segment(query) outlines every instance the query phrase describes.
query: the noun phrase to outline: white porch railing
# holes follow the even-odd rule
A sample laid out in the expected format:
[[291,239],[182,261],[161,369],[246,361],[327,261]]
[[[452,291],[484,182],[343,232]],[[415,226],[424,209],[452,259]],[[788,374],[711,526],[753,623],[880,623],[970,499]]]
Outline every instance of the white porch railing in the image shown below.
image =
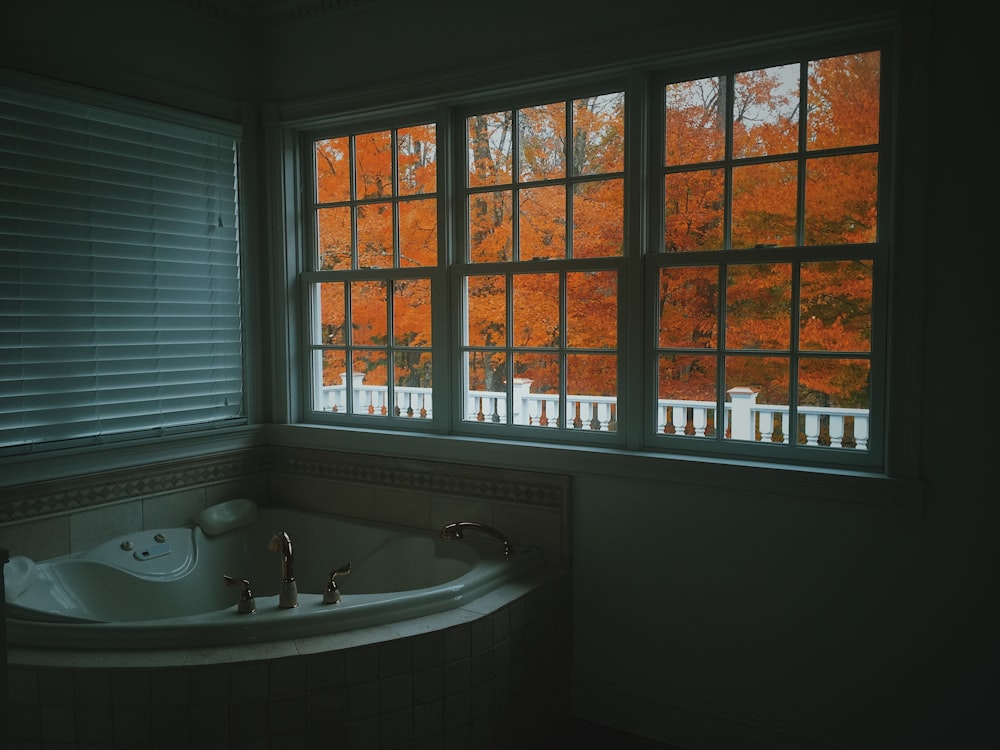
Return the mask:
[[[724,406],[724,430],[729,439],[789,443],[789,406],[781,404],[756,404],[757,392],[744,386],[728,390],[729,399]],[[869,410],[854,408],[798,406],[798,414],[806,445],[867,449],[869,432]],[[396,386],[393,390],[393,404],[388,403],[388,387],[363,383],[364,374],[353,376],[352,394],[353,414],[402,416],[426,420],[433,416],[433,398],[430,387]],[[656,418],[657,432],[705,437],[717,429],[716,402],[676,399],[658,399]],[[531,379],[514,379],[512,424],[554,428],[562,425],[558,394],[530,392]],[[615,432],[617,428],[617,401],[615,397],[601,396],[568,395],[569,421],[565,426],[576,429]],[[463,419],[470,421],[504,423],[507,419],[507,393],[491,391],[467,391]],[[340,384],[322,387],[318,395],[321,411],[347,412],[347,376],[342,374]]]

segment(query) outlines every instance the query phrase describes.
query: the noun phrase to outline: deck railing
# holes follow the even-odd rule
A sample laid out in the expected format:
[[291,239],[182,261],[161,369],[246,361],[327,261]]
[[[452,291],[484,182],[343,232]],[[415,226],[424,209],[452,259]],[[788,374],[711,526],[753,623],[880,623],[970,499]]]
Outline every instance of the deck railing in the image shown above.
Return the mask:
[[[531,392],[531,379],[514,379],[512,423],[543,428],[569,427],[575,429],[613,432],[617,430],[617,398],[606,396],[567,395],[568,421],[564,424],[558,394]],[[729,401],[725,402],[723,428],[729,439],[763,442],[788,443],[791,430],[788,404],[757,404],[757,392],[746,386],[728,390]],[[798,430],[805,445],[868,449],[869,411],[865,409],[799,405]],[[354,376],[352,390],[353,413],[360,414],[404,416],[416,419],[430,419],[433,415],[433,397],[430,387],[394,386],[392,404],[388,403],[388,388],[384,385],[364,384],[362,373]],[[718,424],[715,401],[662,399],[657,400],[656,431],[665,434],[684,434],[702,437],[714,434]],[[502,423],[507,422],[508,398],[506,393],[493,391],[467,391],[463,419],[467,421]],[[321,410],[337,412],[347,412],[347,379],[343,375],[340,384],[323,387],[318,395]]]

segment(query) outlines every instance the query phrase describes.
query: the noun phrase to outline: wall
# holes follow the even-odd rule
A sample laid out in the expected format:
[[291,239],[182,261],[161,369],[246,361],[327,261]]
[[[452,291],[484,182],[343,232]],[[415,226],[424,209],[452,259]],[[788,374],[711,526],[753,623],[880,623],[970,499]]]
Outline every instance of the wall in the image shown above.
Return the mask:
[[[928,128],[927,162],[904,165],[905,180],[927,189],[926,210],[913,221],[929,252],[915,267],[922,292],[905,331],[920,339],[918,358],[896,364],[922,386],[920,398],[903,407],[917,413],[923,507],[899,507],[886,489],[880,502],[856,502],[833,478],[811,480],[778,472],[737,474],[731,482],[718,482],[718,467],[672,462],[639,473],[615,462],[561,463],[557,451],[541,455],[500,450],[482,462],[537,471],[543,461],[572,476],[571,537],[574,571],[574,712],[582,717],[670,741],[687,748],[987,748],[999,741],[991,713],[998,696],[998,513],[990,474],[992,419],[983,334],[996,331],[993,282],[998,265],[980,216],[988,216],[976,137],[988,142],[989,120],[977,114],[990,93],[984,81],[984,26],[958,6],[923,2],[930,38],[907,64],[928,65],[930,119],[902,122],[903,130]],[[368,87],[411,93],[425,75],[448,75],[461,84],[472,78],[502,80],[518,62],[554,43],[562,54],[547,55],[545,69],[555,70],[679,44],[693,47],[809,21],[821,23],[880,3],[606,3],[454,3],[372,2],[275,26],[260,38],[253,66],[259,102],[295,103],[353,90],[362,99]],[[142,60],[114,51],[102,26],[51,13],[52,2],[37,2],[17,17],[29,32],[51,17],[58,33],[11,42],[11,25],[1,24],[0,64],[16,61],[43,72],[133,91],[141,89],[124,69],[167,80],[161,97],[190,103],[217,94],[238,101],[249,85],[237,54],[215,77],[202,74],[214,54],[172,55],[175,33],[168,24]],[[400,440],[379,441],[378,450],[399,457],[433,457],[437,443]],[[289,447],[310,441],[280,426],[268,432],[270,441]],[[393,48],[413,38],[410,29],[420,29],[419,56],[394,57]],[[341,450],[363,450],[365,441],[334,436],[326,443]],[[966,409],[951,407],[962,396]]]

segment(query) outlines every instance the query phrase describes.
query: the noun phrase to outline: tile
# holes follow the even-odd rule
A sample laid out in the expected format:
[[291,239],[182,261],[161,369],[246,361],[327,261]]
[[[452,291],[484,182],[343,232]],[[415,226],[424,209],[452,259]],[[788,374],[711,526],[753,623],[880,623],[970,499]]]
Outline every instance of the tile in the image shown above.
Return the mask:
[[444,728],[444,703],[443,698],[426,703],[418,703],[413,706],[412,712],[414,733],[415,738],[431,735],[438,735],[442,733]]
[[348,718],[350,722],[378,714],[379,710],[379,683],[375,680],[368,682],[349,685],[347,691]]
[[352,649],[345,654],[345,679],[348,684],[353,684],[359,682],[376,680],[379,675],[379,651],[377,646],[365,646],[360,648]]
[[76,670],[71,673],[73,677],[75,698],[75,704],[78,708],[83,707],[111,707],[113,694],[112,687],[112,674],[105,670]]
[[307,670],[307,663],[304,658],[297,656],[268,662],[270,682],[270,695],[274,697],[294,695],[305,695],[308,687]]
[[444,667],[441,665],[415,671],[412,676],[413,684],[413,696],[415,704],[428,703],[442,699],[445,692]]
[[449,628],[444,631],[444,660],[446,664],[459,659],[468,658],[471,653],[471,637],[470,628],[466,625]]
[[23,555],[37,561],[70,553],[70,528],[69,514],[44,519],[6,524],[0,527],[0,547],[7,549],[10,556]]
[[446,696],[451,696],[469,689],[471,685],[471,660],[467,658],[447,663],[444,667],[444,690]]
[[316,689],[330,686],[343,684],[346,678],[345,665],[346,660],[345,653],[340,651],[313,654],[306,657],[307,665],[307,682],[310,692]]
[[70,549],[74,552],[84,550],[119,536],[142,530],[142,503],[138,499],[99,507],[74,513],[70,517]]
[[413,652],[412,639],[402,638],[384,642],[378,646],[379,654],[379,668],[378,673],[380,678],[386,678],[404,674],[411,674],[413,667]]
[[387,488],[375,487],[373,494],[373,516],[374,520],[384,523],[420,529],[429,529],[431,521],[431,503],[430,496],[425,493],[416,492],[394,488]]
[[443,661],[443,635],[439,630],[422,634],[409,638],[412,650],[412,670],[419,670],[427,667],[441,665]]
[[384,748],[403,747],[408,747],[414,736],[414,725],[412,709],[408,708],[392,711],[383,708],[380,724],[380,747]]
[[205,492],[203,488],[192,489],[144,498],[141,502],[142,514],[142,525],[143,530],[189,526],[193,524],[197,515],[206,507]]
[[383,713],[399,711],[410,708],[413,704],[413,677],[409,674],[380,680],[379,710]]

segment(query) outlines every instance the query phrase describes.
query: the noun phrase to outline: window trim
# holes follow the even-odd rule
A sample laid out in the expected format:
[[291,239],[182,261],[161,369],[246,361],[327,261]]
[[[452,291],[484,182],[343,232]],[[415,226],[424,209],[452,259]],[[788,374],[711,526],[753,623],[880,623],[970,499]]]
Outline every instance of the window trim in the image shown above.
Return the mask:
[[[917,263],[894,250],[884,270],[886,293],[873,314],[883,320],[884,337],[882,341],[887,361],[883,375],[885,387],[883,415],[879,427],[886,439],[879,449],[877,465],[866,466],[788,462],[785,456],[714,455],[699,449],[688,452],[671,449],[649,454],[662,459],[721,461],[735,465],[746,463],[774,468],[786,468],[824,473],[830,471],[916,478],[917,448],[914,411],[920,384],[912,372],[900,376],[900,367],[889,366],[905,352],[907,359],[919,351],[917,334],[912,327],[898,325],[902,315],[900,298],[907,302],[907,309],[918,307]],[[619,65],[604,68],[603,75],[628,75],[632,85],[650,78],[650,69],[674,67],[678,76],[686,69],[702,73],[713,59],[726,59],[732,68],[741,55],[751,58],[750,67],[762,65],[761,50],[800,46],[807,48],[809,58],[833,55],[838,42],[845,51],[860,50],[863,35],[885,38],[888,46],[878,45],[883,51],[883,93],[894,97],[893,110],[883,106],[882,117],[900,117],[903,110],[927,106],[923,103],[906,106],[906,90],[918,96],[926,89],[926,69],[908,75],[898,64],[899,48],[912,43],[924,30],[903,24],[902,14],[887,14],[832,28],[802,31],[746,43],[723,44],[711,52],[686,52],[629,59]],[[374,113],[390,117],[399,100],[397,87],[387,87],[275,108],[271,142],[285,150],[303,129],[327,122],[324,112],[341,111],[337,119],[361,119]],[[401,102],[400,111],[415,103],[457,107],[513,93],[549,90],[595,80],[601,76],[594,70],[555,75],[541,83],[533,73],[525,73],[523,85],[512,83],[488,91],[476,89],[471,78],[431,80],[416,89],[417,93],[410,102]],[[891,203],[881,209],[881,220],[891,227],[893,246],[900,246],[905,236],[912,241],[922,242],[915,231],[903,232],[898,205],[904,193],[894,184],[890,186]],[[919,153],[919,144],[926,141],[926,133],[911,131],[907,140],[899,137],[903,129],[894,124],[892,130],[882,129],[882,142],[892,140],[890,171],[896,183],[896,159],[903,143],[906,153]],[[627,165],[626,191],[648,179],[633,149]],[[627,430],[624,451],[637,456],[646,455],[641,432],[637,438],[634,423]],[[905,195],[906,213],[912,217],[918,214],[924,188],[919,186]],[[644,237],[655,231],[642,217],[627,217],[627,234],[637,233]],[[646,345],[646,338],[631,325],[620,347],[634,350],[637,335]],[[588,446],[558,443],[543,444],[558,452],[589,450]],[[478,439],[483,436],[446,430],[440,434],[450,440]],[[646,270],[633,262],[628,280],[631,289]],[[497,445],[533,445],[514,438],[497,436]],[[290,423],[307,425],[303,411],[288,414]],[[825,47],[818,53],[808,45],[821,38]],[[381,433],[377,425],[366,424],[363,431]],[[623,382],[630,385],[638,379],[631,371]],[[449,147],[439,145],[439,153],[449,153]],[[898,50],[887,55],[895,44]],[[614,448],[602,452],[614,454]],[[900,79],[906,79],[905,90]]]

